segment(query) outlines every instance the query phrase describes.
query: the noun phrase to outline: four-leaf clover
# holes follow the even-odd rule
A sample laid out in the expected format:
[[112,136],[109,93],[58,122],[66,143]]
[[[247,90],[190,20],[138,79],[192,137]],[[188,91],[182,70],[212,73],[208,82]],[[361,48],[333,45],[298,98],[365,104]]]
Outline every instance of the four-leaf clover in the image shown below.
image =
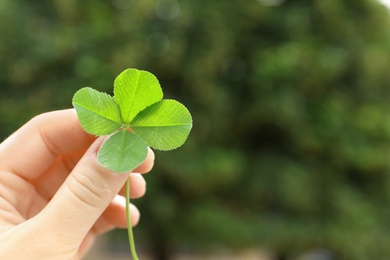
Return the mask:
[[163,93],[157,78],[149,72],[135,69],[126,69],[114,80],[114,97],[88,87],[83,88],[76,92],[72,101],[82,127],[86,132],[97,136],[110,135],[98,152],[98,161],[104,166],[110,170],[120,173],[131,171],[141,164],[147,156],[147,146],[160,150],[172,150],[182,145],[187,138],[192,127],[192,116],[185,106],[175,100],[163,99]]

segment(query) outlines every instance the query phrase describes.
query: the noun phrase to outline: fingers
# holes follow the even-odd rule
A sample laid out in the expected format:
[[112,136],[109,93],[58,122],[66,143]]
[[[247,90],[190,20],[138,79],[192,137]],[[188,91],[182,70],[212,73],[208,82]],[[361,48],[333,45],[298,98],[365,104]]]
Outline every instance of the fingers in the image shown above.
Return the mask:
[[[104,212],[99,218],[94,225],[91,230],[92,234],[99,235],[109,231],[115,228],[127,228],[126,204],[126,200],[124,196],[117,195],[110,204]],[[138,224],[140,217],[140,213],[136,206],[129,204],[130,210],[130,219],[133,227]]]
[[[100,218],[97,221],[91,230],[87,235],[83,241],[81,245],[78,253],[79,255],[79,259],[82,259],[84,255],[88,252],[96,236],[107,232],[115,228],[127,228],[126,211],[125,207],[126,201],[124,197],[117,195]],[[138,210],[134,205],[130,204],[131,222],[133,226],[137,224],[140,218],[140,214]]]
[[57,158],[61,154],[79,150],[86,149],[92,143],[95,138],[84,132],[80,125],[75,112],[73,109],[65,110],[46,113],[38,116],[31,120],[23,126],[0,145],[0,165],[9,171],[17,174],[26,179],[34,179],[47,170]]
[[[127,228],[126,204],[127,202],[125,197],[117,195],[107,208],[103,214],[95,224],[93,230],[96,234],[100,234],[108,231],[116,227],[121,228]],[[130,203],[130,209],[131,217],[130,215],[132,226],[136,226],[138,224],[140,217],[140,213],[136,206]]]
[[81,243],[80,238],[85,237],[96,221],[102,214],[125,183],[130,174],[120,174],[107,170],[97,162],[96,154],[103,141],[103,138],[98,138],[84,155],[44,210],[38,215],[42,225],[54,236],[60,233],[62,239],[66,239],[75,243]]
[[[133,198],[139,198],[143,196],[145,194],[146,190],[146,182],[142,175],[134,173],[130,175],[130,197]],[[123,196],[127,195],[126,194],[126,188],[127,187],[123,186],[120,191],[119,194]]]
[[[37,188],[37,191],[42,195],[35,199],[34,204],[29,207],[28,214],[24,217],[28,219],[36,215],[43,210],[43,209],[52,198],[60,185],[57,180],[55,184],[59,186],[58,187],[54,186],[50,186],[49,183],[43,187]],[[130,174],[130,198],[134,199],[142,197],[146,192],[146,182],[143,177],[139,174]],[[119,194],[125,196],[125,189],[123,186]],[[110,212],[111,205],[106,209]],[[122,226],[117,226],[120,227]]]
[[85,152],[84,150],[80,150],[72,153],[61,155],[57,159],[53,164],[53,165],[49,167],[47,171],[46,171],[37,178],[30,181],[34,184],[36,190],[44,197],[50,200],[54,195],[73,169]]
[[135,169],[134,168],[133,172],[140,173],[145,173],[149,172],[153,168],[155,157],[154,153],[148,146],[148,153],[146,158],[144,162],[145,163],[143,163]]
[[[54,164],[43,174],[36,179],[31,182],[35,185],[37,191],[44,197],[49,200],[52,198],[62,184],[78,162],[84,153],[84,151],[78,151],[65,155],[60,156]],[[130,198],[138,198],[142,196],[145,192],[146,187],[146,183],[142,176],[137,176],[140,174],[131,174],[130,179],[131,188],[130,189]],[[151,170],[154,164],[154,153],[150,148],[147,157],[143,163],[138,167],[134,171],[138,173],[146,173]],[[121,192],[122,195],[126,194]]]

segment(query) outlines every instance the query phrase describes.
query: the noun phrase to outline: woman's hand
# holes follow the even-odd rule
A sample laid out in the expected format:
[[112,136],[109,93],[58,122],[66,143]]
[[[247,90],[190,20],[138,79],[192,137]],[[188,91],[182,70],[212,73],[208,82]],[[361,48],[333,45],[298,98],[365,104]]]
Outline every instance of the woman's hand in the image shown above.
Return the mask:
[[[119,195],[129,175],[131,179],[131,197],[136,198],[144,195],[146,183],[140,174],[150,171],[153,165],[154,155],[150,149],[147,159],[133,173],[119,174],[107,170],[97,162],[97,151],[104,141],[104,137],[96,138],[84,132],[79,124],[75,111],[72,109],[47,113],[37,116],[0,144],[0,259],[77,259],[82,257],[91,246],[95,236],[117,227],[126,227],[125,198]],[[131,219],[133,226],[139,221],[139,211],[131,205]]]

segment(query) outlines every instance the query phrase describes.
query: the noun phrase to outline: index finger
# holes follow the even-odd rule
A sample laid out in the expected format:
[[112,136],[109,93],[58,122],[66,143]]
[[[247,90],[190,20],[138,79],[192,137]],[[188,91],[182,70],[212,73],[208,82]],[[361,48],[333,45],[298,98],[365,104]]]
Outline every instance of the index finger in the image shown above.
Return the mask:
[[4,142],[0,144],[0,170],[6,170],[12,172],[26,179],[34,179],[47,170],[60,154],[81,150],[87,148],[92,143],[95,138],[84,131],[81,127],[74,109],[63,110],[45,113],[35,117],[28,122],[8,138]]

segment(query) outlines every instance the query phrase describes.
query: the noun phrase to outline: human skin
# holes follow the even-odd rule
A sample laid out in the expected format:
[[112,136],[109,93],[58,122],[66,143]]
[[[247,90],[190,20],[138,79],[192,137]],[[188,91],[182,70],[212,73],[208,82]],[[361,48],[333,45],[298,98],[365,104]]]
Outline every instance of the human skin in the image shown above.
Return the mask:
[[[84,132],[73,109],[45,113],[33,118],[3,142],[0,146],[0,259],[79,259],[83,257],[91,246],[96,236],[116,228],[123,228],[127,226],[124,193],[123,186],[130,175],[131,197],[136,198],[140,197],[145,193],[146,184],[141,174],[149,171],[153,168],[154,155],[150,148],[146,160],[136,169],[131,173],[120,174],[110,171],[99,164],[97,160],[97,151],[104,141],[104,137],[97,138]],[[139,212],[135,206],[131,205],[131,222],[133,226],[137,224],[139,219]]]

